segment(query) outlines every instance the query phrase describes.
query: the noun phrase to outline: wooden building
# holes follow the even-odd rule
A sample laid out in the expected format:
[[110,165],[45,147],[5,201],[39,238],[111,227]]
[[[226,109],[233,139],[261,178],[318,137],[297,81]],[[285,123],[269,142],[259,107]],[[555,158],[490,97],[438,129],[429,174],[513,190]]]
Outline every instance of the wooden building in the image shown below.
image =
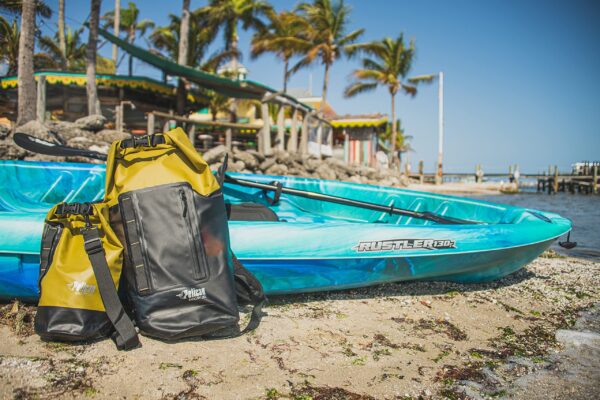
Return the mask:
[[385,131],[388,121],[387,116],[383,114],[370,114],[368,115],[350,115],[336,116],[331,119],[331,124],[333,128],[334,148],[343,149],[343,159],[350,164],[358,164],[368,166],[376,166],[376,154],[379,149],[379,135]]
[[[99,100],[103,115],[116,124],[120,106],[123,116],[123,125],[129,130],[140,130],[146,128],[146,113],[152,111],[170,112],[176,108],[176,87],[147,77],[110,75],[96,75]],[[45,108],[47,117],[63,120],[71,121],[87,115],[86,74],[78,73],[51,71],[35,72],[35,78],[39,87],[45,92]],[[18,82],[17,77],[5,77],[0,79],[0,115],[11,120],[16,121]],[[188,93],[187,104],[188,111],[195,111],[205,106],[206,102],[200,94],[196,92]],[[123,107],[124,100],[128,106]]]

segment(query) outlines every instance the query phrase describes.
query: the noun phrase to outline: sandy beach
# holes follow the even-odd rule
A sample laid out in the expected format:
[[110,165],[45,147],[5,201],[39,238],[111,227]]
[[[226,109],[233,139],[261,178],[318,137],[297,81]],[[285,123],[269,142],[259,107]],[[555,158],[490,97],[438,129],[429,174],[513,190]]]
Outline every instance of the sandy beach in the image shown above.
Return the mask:
[[590,399],[600,390],[600,309],[596,306],[600,300],[600,263],[577,258],[565,258],[549,251],[522,270],[502,280],[487,284],[468,285],[428,282],[405,282],[349,291],[272,298],[258,331],[234,339],[217,341],[186,341],[170,344],[142,337],[142,347],[129,352],[118,352],[110,340],[78,345],[42,342],[32,331],[31,323],[35,307],[12,303],[2,306],[0,333],[0,398],[52,398],[227,399],[373,399],[555,398]]

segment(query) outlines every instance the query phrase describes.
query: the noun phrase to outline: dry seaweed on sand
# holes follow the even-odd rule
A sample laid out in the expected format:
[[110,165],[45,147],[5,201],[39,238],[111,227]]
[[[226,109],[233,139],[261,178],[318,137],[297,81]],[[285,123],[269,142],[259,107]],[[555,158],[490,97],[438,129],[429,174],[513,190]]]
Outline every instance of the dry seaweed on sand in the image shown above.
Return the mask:
[[35,306],[26,305],[18,301],[14,301],[14,302],[2,305],[0,308],[0,324],[7,326],[18,336],[23,337],[31,335],[35,332],[33,327],[36,310]]

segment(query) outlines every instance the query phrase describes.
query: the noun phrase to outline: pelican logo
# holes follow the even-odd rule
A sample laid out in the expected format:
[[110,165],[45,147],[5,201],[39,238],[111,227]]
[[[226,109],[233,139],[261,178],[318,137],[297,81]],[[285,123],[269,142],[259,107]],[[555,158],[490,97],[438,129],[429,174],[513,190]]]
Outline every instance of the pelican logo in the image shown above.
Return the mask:
[[87,284],[85,282],[79,281],[75,281],[66,285],[73,292],[77,294],[84,295],[93,295],[96,289],[96,286]]
[[434,250],[456,248],[456,243],[454,240],[440,239],[387,239],[389,240],[373,241],[361,241],[352,249],[358,252],[378,252],[402,250],[417,250],[421,249]]
[[204,299],[206,299],[206,293],[205,288],[187,288],[189,289],[185,289],[180,293],[176,295],[176,296],[183,300],[194,301]]

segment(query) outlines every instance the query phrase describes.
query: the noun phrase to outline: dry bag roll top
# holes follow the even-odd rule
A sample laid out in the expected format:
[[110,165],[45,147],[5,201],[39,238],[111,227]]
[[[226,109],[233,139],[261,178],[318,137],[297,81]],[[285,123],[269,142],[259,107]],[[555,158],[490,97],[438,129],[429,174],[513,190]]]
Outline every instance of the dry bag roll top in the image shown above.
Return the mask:
[[220,186],[207,164],[195,150],[184,132],[179,128],[166,133],[114,142],[110,150],[107,165],[106,200],[111,207],[110,221],[125,247],[125,272],[128,284],[128,292],[134,311],[136,322],[143,334],[169,340],[206,335],[237,326],[239,320],[225,206]]
[[124,311],[118,297],[117,290],[122,273],[123,247],[108,223],[109,211],[105,204],[61,203],[52,208],[47,215],[43,231],[40,265],[40,299],[35,321],[35,331],[43,338],[50,340],[65,340],[70,341],[91,340],[106,336],[115,331],[113,337],[118,347],[124,349],[136,347],[139,343],[133,324]]

